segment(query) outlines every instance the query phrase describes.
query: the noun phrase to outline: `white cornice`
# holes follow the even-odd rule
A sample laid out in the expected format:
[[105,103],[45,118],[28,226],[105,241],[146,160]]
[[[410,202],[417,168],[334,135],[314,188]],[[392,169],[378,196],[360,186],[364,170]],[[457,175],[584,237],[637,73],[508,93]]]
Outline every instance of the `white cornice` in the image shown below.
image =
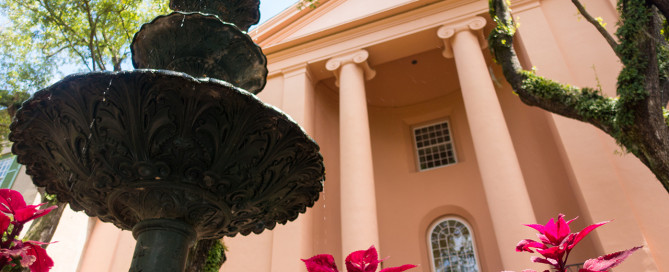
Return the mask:
[[313,82],[313,74],[310,69],[308,63],[299,63],[297,64],[292,66],[286,67],[280,70],[280,73],[283,74],[284,78],[287,78],[292,77],[298,75],[304,74],[309,80]]
[[512,0],[510,8],[512,13],[517,12],[522,12],[526,10],[535,8],[540,6],[541,4],[541,0]]
[[435,29],[441,26],[476,16],[487,12],[487,2],[474,0],[447,0],[422,7],[356,27],[327,35],[320,33],[268,47],[263,49],[270,60],[271,65],[277,65],[270,70],[283,69],[279,67],[294,65],[293,58],[297,63],[306,61],[313,63],[326,60],[334,56],[359,48],[365,48],[391,40],[429,29]]

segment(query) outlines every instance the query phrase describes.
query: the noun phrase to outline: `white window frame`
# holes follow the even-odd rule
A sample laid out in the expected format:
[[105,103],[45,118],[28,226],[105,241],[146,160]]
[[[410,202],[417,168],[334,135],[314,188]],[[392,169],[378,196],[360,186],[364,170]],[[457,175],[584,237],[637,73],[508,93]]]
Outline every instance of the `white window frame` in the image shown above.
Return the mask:
[[[416,157],[416,166],[419,172],[426,171],[436,169],[453,165],[458,163],[458,157],[456,151],[452,130],[453,130],[450,120],[444,119],[445,120],[434,121],[423,125],[417,126],[412,127],[412,133],[413,145],[414,153]],[[453,155],[454,162],[438,166],[428,167],[423,169],[421,166],[421,159],[420,150],[429,147],[443,145],[445,146],[449,144],[451,145],[451,151]],[[428,146],[424,146],[419,148],[416,137],[416,131],[425,128],[437,125],[443,123],[447,124],[448,128],[448,136],[450,140],[445,142],[440,143]],[[447,153],[449,150],[446,150]]]
[[16,161],[16,157],[12,154],[6,154],[0,156],[0,161],[7,160],[6,171],[4,175],[0,180],[0,188],[11,189],[20,169],[20,164]]
[[480,260],[478,256],[476,244],[476,236],[471,225],[469,225],[467,221],[459,217],[455,216],[446,216],[440,218],[433,223],[428,229],[427,236],[426,238],[430,263],[431,271],[434,272],[439,272],[435,265],[435,261],[432,244],[432,239],[431,237],[436,227],[443,222],[451,220],[456,221],[462,224],[467,228],[469,232],[471,237],[472,247],[473,252],[476,263],[477,271],[481,272]]

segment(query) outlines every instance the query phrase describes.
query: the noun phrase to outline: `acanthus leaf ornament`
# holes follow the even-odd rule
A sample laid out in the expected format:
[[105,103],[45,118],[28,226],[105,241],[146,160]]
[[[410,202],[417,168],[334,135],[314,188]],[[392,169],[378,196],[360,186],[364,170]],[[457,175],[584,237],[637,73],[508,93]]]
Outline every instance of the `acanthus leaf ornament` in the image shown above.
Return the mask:
[[91,216],[97,216],[124,229],[130,229],[143,219],[164,218],[184,220],[195,227],[199,238],[217,238],[260,231],[296,218],[297,214],[312,206],[322,188],[324,169],[317,145],[289,118],[279,111],[262,103],[251,94],[218,80],[199,80],[180,73],[151,70],[137,70],[130,72],[103,72],[70,76],[35,95],[25,103],[12,126],[11,140],[16,142],[13,149],[20,163],[25,164],[35,183],[69,202],[74,210],[84,210]]

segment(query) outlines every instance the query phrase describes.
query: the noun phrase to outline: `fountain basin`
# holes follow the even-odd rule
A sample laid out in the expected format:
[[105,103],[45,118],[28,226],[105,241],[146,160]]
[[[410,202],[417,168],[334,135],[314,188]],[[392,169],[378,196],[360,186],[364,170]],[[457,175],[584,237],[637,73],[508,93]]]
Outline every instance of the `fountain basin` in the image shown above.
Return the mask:
[[323,188],[324,168],[318,145],[289,117],[280,111],[260,101],[253,95],[226,82],[214,79],[192,77],[184,73],[160,70],[136,70],[119,72],[100,72],[72,75],[37,93],[23,104],[11,126],[10,140],[14,142],[12,149],[19,163],[25,164],[36,185],[46,187],[46,191],[69,203],[74,210],[83,210],[88,214],[127,230],[144,220],[164,219],[181,221],[193,227],[198,240],[261,232],[294,219],[314,204]]

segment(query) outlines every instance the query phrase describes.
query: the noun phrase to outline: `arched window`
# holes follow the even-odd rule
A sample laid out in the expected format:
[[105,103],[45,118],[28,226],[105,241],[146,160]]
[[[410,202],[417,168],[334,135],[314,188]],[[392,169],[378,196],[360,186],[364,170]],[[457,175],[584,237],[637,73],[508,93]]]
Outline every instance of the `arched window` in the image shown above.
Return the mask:
[[455,217],[447,217],[440,220],[431,227],[428,236],[430,247],[432,266],[433,272],[476,272],[480,271],[474,245],[474,238],[471,229],[465,221]]

